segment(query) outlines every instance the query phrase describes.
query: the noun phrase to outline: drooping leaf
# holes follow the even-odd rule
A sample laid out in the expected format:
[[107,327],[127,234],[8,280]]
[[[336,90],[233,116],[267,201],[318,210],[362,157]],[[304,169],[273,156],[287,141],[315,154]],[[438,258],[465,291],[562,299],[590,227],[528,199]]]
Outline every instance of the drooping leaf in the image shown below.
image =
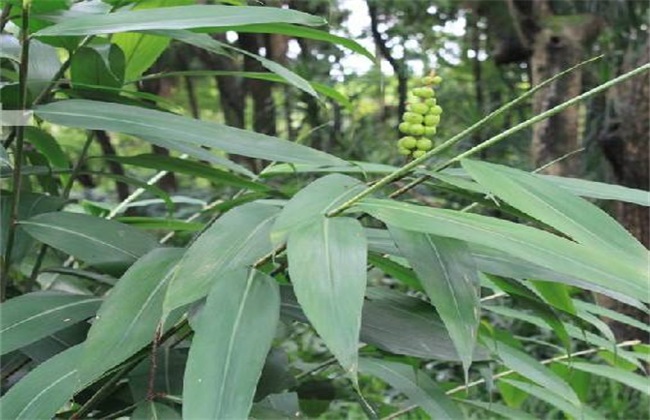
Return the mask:
[[0,304],[0,354],[4,354],[32,343],[94,315],[101,303],[102,299],[90,296],[53,292],[35,292],[22,295],[6,301]]
[[217,275],[200,317],[190,349],[184,380],[183,405],[183,417],[190,419],[211,418],[215,419],[228,418],[238,419],[247,417],[252,406],[255,389],[274,335],[279,317],[280,300],[277,284],[273,278],[256,270],[240,269]]
[[522,411],[506,406],[493,402],[488,403],[480,401],[469,400],[461,399],[456,399],[456,401],[462,404],[465,404],[483,409],[489,412],[492,412],[499,415],[512,420],[534,420],[538,418]]
[[571,387],[560,377],[531,356],[507,344],[502,340],[496,340],[492,337],[486,336],[480,341],[488,348],[502,361],[504,365],[539,385],[550,392],[578,408],[581,404],[579,399]]
[[468,247],[463,241],[399,229],[389,225],[389,230],[397,245],[414,269],[428,296],[448,330],[463,364],[466,376],[472,361],[472,356],[476,342],[480,311],[478,274]]
[[297,385],[297,382],[291,372],[288,354],[280,347],[271,349],[266,358],[261,374],[260,378],[257,384],[254,400],[258,401],[272,394],[278,394]]
[[71,398],[77,385],[77,365],[82,349],[82,345],[77,345],[53,357],[35,368],[8,390],[0,400],[3,418],[19,420],[28,420],[53,418],[56,412]]
[[533,281],[532,284],[538,293],[543,296],[546,301],[553,306],[570,314],[575,314],[576,310],[573,304],[570,293],[570,288],[566,285],[552,282],[540,281]]
[[455,420],[465,417],[455,404],[433,381],[426,373],[415,369],[410,365],[378,359],[364,357],[359,360],[359,367],[363,373],[379,377],[400,392],[406,395],[410,401],[426,411],[433,418]]
[[176,308],[195,301],[205,296],[220,273],[228,272],[234,269],[250,266],[256,261],[273,250],[269,237],[271,227],[279,210],[275,207],[258,203],[248,203],[234,209],[222,216],[199,236],[186,252],[169,284],[164,304],[164,312],[167,313]]
[[71,81],[74,86],[77,82],[82,84],[113,87],[117,88],[122,86],[122,82],[112,72],[109,67],[109,64],[95,48],[85,47],[80,49],[72,56],[70,68],[71,76]]
[[628,259],[618,256],[612,259],[604,252],[578,244],[539,229],[485,216],[450,210],[438,209],[387,200],[373,199],[366,199],[358,204],[358,208],[389,224],[405,229],[459,239],[467,242],[480,244],[506,253],[560,273],[576,277],[587,283],[624,294],[634,299],[650,300],[646,293],[648,278],[647,270],[629,263]]
[[164,404],[151,401],[144,401],[138,405],[131,415],[130,419],[135,420],[181,420],[181,415],[174,409]]
[[118,221],[130,225],[136,226],[140,229],[155,229],[171,231],[187,231],[192,232],[200,230],[204,227],[204,224],[199,222],[189,222],[182,220],[150,217],[128,216],[114,218]]
[[463,167],[482,185],[486,187],[494,194],[516,208],[568,235],[580,243],[595,247],[599,247],[608,252],[632,254],[647,263],[648,251],[628,232],[610,216],[598,207],[531,174],[505,166],[470,160],[463,160]]
[[37,116],[55,124],[94,130],[105,130],[133,135],[149,141],[172,140],[186,146],[208,146],[230,153],[274,161],[304,163],[310,163],[320,165],[345,165],[345,161],[314,149],[277,138],[210,122],[201,121],[164,112],[126,105],[86,100],[73,99],[50,103],[36,107],[35,112]]
[[289,272],[296,297],[305,314],[317,332],[348,374],[356,382],[359,336],[364,296],[366,285],[366,259],[367,255],[366,242],[363,229],[357,220],[348,218],[321,218],[309,224],[293,230],[289,235],[287,246]]
[[646,333],[650,333],[650,326],[638,320],[626,315],[602,306],[579,300],[574,299],[574,303],[576,307],[602,317],[606,317],[619,322],[629,325],[646,332]]
[[182,250],[170,248],[154,250],[138,260],[119,280],[100,309],[87,337],[79,363],[79,380],[90,379],[120,363],[152,341],[162,315],[162,306],[165,290],[174,268],[182,254]]
[[621,383],[627,386],[637,390],[647,395],[650,395],[650,387],[647,378],[615,367],[571,360],[565,362],[570,369],[575,369],[595,375],[607,378]]
[[[47,158],[50,164],[53,169],[68,169],[70,165],[68,158],[65,154],[56,140],[51,134],[39,128],[32,126],[28,126],[24,128],[24,133],[25,137],[41,154]],[[68,182],[69,176],[61,173],[61,178],[64,184]]]
[[69,18],[36,32],[33,36],[92,35],[162,29],[182,29],[216,27],[227,27],[243,25],[267,23],[291,23],[312,26],[322,25],[326,22],[321,18],[297,11],[272,7],[234,7],[219,5],[192,5],[188,6],[167,7],[144,10],[122,11],[106,14],[102,14]]
[[282,243],[290,232],[319,221],[324,214],[353,196],[365,188],[364,184],[352,177],[338,174],[331,174],[316,180],[297,193],[284,207],[274,224],[271,236],[274,243]]
[[415,273],[412,269],[388,258],[370,252],[369,257],[369,263],[381,270],[386,274],[400,281],[415,290],[424,291]]
[[34,238],[52,247],[63,251],[95,267],[108,273],[119,273],[140,257],[159,246],[155,238],[127,225],[117,222],[77,213],[61,212],[55,212],[38,215],[20,223],[24,230]]

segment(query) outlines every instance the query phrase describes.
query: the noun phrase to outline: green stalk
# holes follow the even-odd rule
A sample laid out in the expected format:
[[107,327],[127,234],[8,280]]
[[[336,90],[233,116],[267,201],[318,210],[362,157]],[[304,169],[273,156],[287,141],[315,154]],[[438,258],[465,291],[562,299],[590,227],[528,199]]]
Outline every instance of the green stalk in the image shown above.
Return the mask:
[[[16,133],[16,143],[13,176],[13,191],[10,218],[4,260],[0,274],[0,302],[4,301],[6,297],[6,291],[11,257],[15,238],[18,219],[18,212],[22,179],[22,169],[24,145],[24,126],[17,126],[15,131]],[[21,52],[21,59],[19,69],[19,101],[21,110],[25,111],[27,108],[27,83],[29,52],[29,17],[31,2],[27,0],[24,0],[22,11]]]
[[[450,165],[485,149],[501,141],[510,135],[527,128],[564,110],[569,107],[574,105],[604,91],[618,84],[644,72],[650,70],[650,62],[594,88],[536,116],[513,127],[501,133],[441,164],[435,166],[432,171],[438,171]],[[469,130],[476,127],[478,123],[434,149],[381,179],[375,184],[361,192],[331,211],[327,213],[327,217],[337,216],[364,198],[374,193],[384,186],[405,176],[419,165],[439,152],[460,141],[467,134]]]

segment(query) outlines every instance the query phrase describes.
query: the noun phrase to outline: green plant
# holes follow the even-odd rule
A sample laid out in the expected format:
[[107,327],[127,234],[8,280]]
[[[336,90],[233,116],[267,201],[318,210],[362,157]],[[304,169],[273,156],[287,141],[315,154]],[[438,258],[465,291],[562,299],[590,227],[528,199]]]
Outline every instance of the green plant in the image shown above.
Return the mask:
[[[290,10],[264,7],[184,5],[184,1],[151,1],[151,10],[131,10],[129,1],[95,3],[87,14],[60,19],[71,7],[65,2],[6,2],[2,27],[10,17],[20,28],[21,53],[2,65],[17,69],[17,78],[1,88],[17,109],[33,109],[38,123],[33,128],[16,127],[8,133],[3,146],[3,177],[11,176],[11,190],[2,190],[2,291],[0,345],[8,379],[21,379],[7,387],[1,401],[3,418],[99,417],[196,418],[271,418],[292,416],[299,411],[319,416],[333,400],[372,417],[392,418],[419,410],[433,417],[460,418],[478,413],[528,419],[524,400],[534,398],[572,418],[597,416],[584,389],[585,377],[602,376],[647,395],[646,380],[639,374],[649,350],[637,341],[618,343],[599,316],[613,317],[647,331],[649,327],[622,314],[605,313],[582,290],[601,293],[647,311],[647,250],[606,213],[582,197],[594,197],[649,205],[647,192],[576,179],[550,177],[467,158],[515,133],[649,69],[648,63],[452,157],[422,166],[545,86],[540,85],[434,148],[422,135],[438,123],[439,110],[430,87],[419,87],[406,120],[423,128],[398,142],[416,158],[399,168],[356,163],[290,141],[171,113],[155,95],[138,95],[128,88],[174,40],[218,54],[242,53],[258,61],[272,73],[242,73],[238,76],[283,82],[311,96],[323,95],[346,104],[340,93],[308,81],[279,64],[212,38],[205,32],[241,31],[282,33],[340,44],[360,54],[370,55],[356,43],[313,28],[325,23],[321,18]],[[116,219],[140,192],[106,210],[99,206],[73,207],[69,198],[97,131],[116,132],[176,151],[165,159],[146,155],[113,157],[117,161],[160,171],[150,182],[120,178],[159,197],[169,210],[166,216]],[[173,211],[178,199],[153,186],[164,170],[208,180],[224,190],[196,214],[181,220]],[[458,210],[435,208],[403,199],[402,195],[421,183],[469,195],[477,204]],[[82,129],[86,139],[73,165],[60,146],[55,125]],[[526,352],[532,338],[513,334],[506,326],[516,322],[534,326],[549,357],[537,359]],[[56,47],[67,49],[68,59],[51,67],[46,81],[31,78],[29,62],[53,56]],[[257,174],[233,159],[234,154],[272,162]],[[176,247],[164,245],[177,231],[199,232]],[[508,219],[469,212],[479,207],[508,214]],[[360,177],[377,171],[385,176],[365,184]],[[384,382],[401,394],[388,399]],[[427,86],[442,81],[430,75],[422,81]],[[392,189],[394,181],[408,180],[404,187]]]

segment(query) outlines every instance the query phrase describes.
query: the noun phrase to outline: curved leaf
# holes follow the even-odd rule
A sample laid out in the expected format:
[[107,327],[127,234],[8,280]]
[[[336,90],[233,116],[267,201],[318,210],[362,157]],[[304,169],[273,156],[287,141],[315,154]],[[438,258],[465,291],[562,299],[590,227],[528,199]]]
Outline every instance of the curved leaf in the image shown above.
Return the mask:
[[637,390],[647,395],[650,395],[650,386],[647,378],[622,369],[610,366],[593,364],[584,362],[571,361],[564,362],[569,368],[578,370],[607,378],[621,383],[627,386]]
[[179,413],[175,410],[167,405],[151,401],[145,401],[138,405],[130,417],[131,420],[180,420],[182,419]]
[[0,304],[0,354],[5,354],[41,339],[94,315],[103,300],[92,296],[67,294],[52,292],[35,292],[16,297]]
[[289,272],[296,297],[305,314],[317,332],[345,370],[356,382],[359,336],[366,281],[366,242],[363,229],[357,220],[348,218],[322,218],[310,224],[293,230],[289,236],[287,246]]
[[190,5],[142,10],[120,11],[112,13],[68,18],[35,33],[34,36],[91,35],[161,29],[182,29],[216,27],[229,27],[242,25],[268,23],[290,23],[314,26],[322,25],[326,22],[321,18],[300,12],[286,9],[270,7],[252,7],[240,6],[236,7],[217,5]]
[[451,399],[423,372],[415,369],[411,365],[370,358],[360,358],[359,367],[363,373],[379,377],[400,392],[406,395],[412,403],[416,404],[430,415],[433,419],[444,419],[455,420],[464,418],[463,414]]
[[448,330],[463,364],[466,376],[472,361],[472,355],[475,348],[480,312],[478,273],[467,245],[461,241],[404,230],[389,225],[389,230],[398,247],[416,272],[424,289]]
[[137,229],[118,222],[78,213],[60,212],[42,214],[20,222],[24,230],[34,238],[52,247],[63,251],[95,267],[109,273],[114,273],[122,271],[140,257],[159,245],[154,237],[148,235]]
[[234,269],[241,268],[251,265],[256,261],[273,250],[269,237],[271,227],[279,210],[275,207],[258,203],[248,203],[229,211],[203,232],[187,250],[170,282],[164,302],[164,312],[167,313],[176,308],[195,301],[205,296],[220,273],[228,272]]
[[37,116],[55,124],[95,130],[111,131],[134,135],[146,140],[156,141],[164,139],[192,146],[209,146],[231,153],[274,161],[318,164],[319,165],[345,165],[346,163],[340,159],[308,147],[277,138],[224,125],[197,120],[168,113],[134,106],[86,100],[73,99],[50,103],[36,107],[35,112]]
[[253,403],[256,386],[277,327],[280,303],[277,283],[270,276],[255,270],[240,269],[229,273],[218,273],[200,317],[190,349],[184,380],[183,403],[183,419],[246,419]]

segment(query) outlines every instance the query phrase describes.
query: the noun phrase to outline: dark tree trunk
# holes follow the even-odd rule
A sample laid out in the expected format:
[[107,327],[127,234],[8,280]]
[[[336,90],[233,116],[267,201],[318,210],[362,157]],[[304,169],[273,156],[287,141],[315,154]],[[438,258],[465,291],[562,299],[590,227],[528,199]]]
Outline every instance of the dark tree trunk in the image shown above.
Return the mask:
[[[115,156],[116,152],[111,142],[111,140],[107,132],[102,130],[98,130],[94,132],[104,156]],[[130,194],[128,185],[126,183],[119,181],[115,181],[117,195],[119,201],[124,201]],[[110,172],[115,175],[124,176],[125,172],[122,165],[118,162],[108,160],[107,164]]]

